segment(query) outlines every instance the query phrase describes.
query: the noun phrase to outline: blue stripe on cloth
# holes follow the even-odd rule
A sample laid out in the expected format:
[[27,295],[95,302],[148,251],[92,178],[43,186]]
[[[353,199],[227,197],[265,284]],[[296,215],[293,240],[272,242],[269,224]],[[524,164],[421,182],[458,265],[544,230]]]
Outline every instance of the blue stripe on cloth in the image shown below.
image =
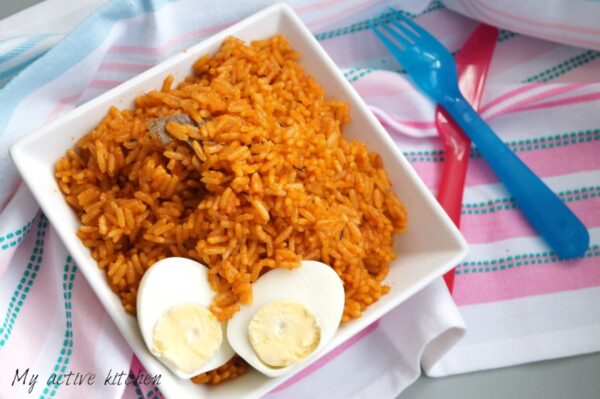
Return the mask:
[[0,56],[0,64],[4,63],[28,51],[45,39],[51,35],[45,34],[43,35],[38,35],[28,39],[22,42],[18,45]]
[[0,90],[11,80],[13,76],[9,77],[8,77],[4,79],[0,79]]
[[45,54],[45,53],[38,54],[29,59],[26,60],[12,67],[2,71],[0,71],[0,80],[9,79],[17,74]]
[[[158,10],[173,0],[146,0],[138,2],[132,2],[128,0],[115,0],[103,6],[95,13],[84,21],[53,48],[10,81],[0,91],[0,103],[3,107],[0,111],[0,137],[4,132],[13,112],[18,104],[31,92],[53,80],[86,57],[103,42],[114,25],[121,20],[128,19],[143,14]],[[52,59],[52,62],[44,62],[46,59]]]

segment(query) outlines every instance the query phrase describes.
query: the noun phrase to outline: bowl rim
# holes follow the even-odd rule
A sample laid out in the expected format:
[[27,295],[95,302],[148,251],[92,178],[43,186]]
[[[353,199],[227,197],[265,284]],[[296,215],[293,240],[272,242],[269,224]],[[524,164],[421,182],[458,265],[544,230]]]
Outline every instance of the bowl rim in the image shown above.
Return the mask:
[[[352,86],[344,77],[333,61],[289,5],[282,3],[277,3],[259,11],[217,33],[166,59],[140,74],[97,96],[22,138],[11,146],[9,153],[23,179],[53,226],[63,245],[78,263],[86,256],[70,245],[67,237],[70,233],[60,227],[60,222],[53,213],[49,203],[45,201],[43,192],[34,185],[32,173],[27,166],[27,147],[32,143],[58,127],[96,108],[98,104],[107,99],[115,98],[128,92],[130,88],[151,78],[160,72],[164,76],[171,67],[187,59],[197,49],[207,47],[215,43],[221,43],[225,38],[271,14],[283,14],[295,24],[302,36],[325,63],[350,97],[345,100],[359,106],[357,112],[367,111],[367,106]],[[404,291],[404,295],[379,307],[377,312],[363,313],[360,319],[360,326],[342,334],[338,331],[325,348],[309,361],[302,364],[300,368],[284,376],[268,380],[243,397],[253,398],[265,394],[301,372],[371,324],[460,262],[468,254],[468,244],[458,229],[447,215],[393,141],[388,134],[383,134],[382,138],[387,146],[391,147],[393,152],[424,196],[427,203],[433,210],[444,228],[448,231],[456,246],[452,248],[452,255],[445,260],[445,267],[430,275],[428,281],[413,285]],[[129,315],[122,309],[112,309],[112,304],[96,288],[96,283],[91,280],[96,277],[87,273],[86,268],[80,267],[82,272],[92,288],[96,296],[128,344],[149,372],[158,370],[159,361],[141,353],[127,324],[121,318],[120,312]],[[364,117],[380,131],[386,132],[371,112],[364,112]],[[104,280],[102,284],[109,286]]]

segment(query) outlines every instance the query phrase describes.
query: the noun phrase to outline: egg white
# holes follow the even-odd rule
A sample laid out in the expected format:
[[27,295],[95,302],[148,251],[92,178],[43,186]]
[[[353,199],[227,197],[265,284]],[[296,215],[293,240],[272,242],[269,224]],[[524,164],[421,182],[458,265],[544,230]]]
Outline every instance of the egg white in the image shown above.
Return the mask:
[[[137,300],[137,318],[144,341],[151,353],[153,330],[159,318],[174,306],[186,304],[196,304],[208,308],[212,304],[212,299],[215,294],[208,281],[208,269],[204,265],[190,259],[175,257],[171,257],[159,261],[154,264],[145,272],[138,289]],[[191,373],[186,373],[178,369],[168,362],[159,357],[156,357],[179,378],[188,379],[201,373],[217,368],[233,358],[234,352],[228,342],[226,323],[222,323],[223,341],[218,351],[205,365]]]
[[[238,355],[260,372],[271,377],[277,377],[293,371],[318,354],[329,342],[333,337],[339,326],[343,313],[345,298],[342,280],[332,268],[320,262],[314,261],[302,261],[301,267],[294,269],[274,269],[259,278],[253,285],[253,304],[245,305],[229,320],[227,328],[227,335],[230,344]],[[262,362],[255,353],[250,342],[248,334],[248,327],[251,320],[260,307],[265,304],[277,300],[285,300],[297,302],[305,306],[308,311],[314,315],[321,330],[320,342],[315,350],[303,360],[290,366],[280,368],[272,367]]]

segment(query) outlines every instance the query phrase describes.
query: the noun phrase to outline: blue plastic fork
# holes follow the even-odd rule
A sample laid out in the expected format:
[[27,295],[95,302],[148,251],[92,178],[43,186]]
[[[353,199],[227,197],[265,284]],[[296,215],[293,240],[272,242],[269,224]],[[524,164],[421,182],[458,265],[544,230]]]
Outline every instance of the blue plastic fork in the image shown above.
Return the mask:
[[446,110],[469,137],[494,171],[510,192],[530,222],[557,254],[563,258],[572,258],[582,256],[589,246],[589,233],[583,224],[549,187],[524,164],[499,138],[463,97],[458,87],[456,67],[450,52],[436,39],[424,29],[394,9],[392,18],[380,19],[371,25],[371,29],[407,72],[413,83],[434,101]]

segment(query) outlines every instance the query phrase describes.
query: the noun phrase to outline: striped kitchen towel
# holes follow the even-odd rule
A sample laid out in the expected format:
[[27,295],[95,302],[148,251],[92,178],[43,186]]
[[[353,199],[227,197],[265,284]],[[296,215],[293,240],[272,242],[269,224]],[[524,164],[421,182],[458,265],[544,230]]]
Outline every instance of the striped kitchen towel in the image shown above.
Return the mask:
[[[385,12],[390,5],[404,10],[456,52],[476,23],[446,7],[475,18],[493,17],[506,30],[500,34],[481,110],[501,138],[565,200],[590,229],[591,247],[583,258],[566,262],[556,257],[528,225],[510,197],[475,150],[472,155],[463,210],[462,230],[472,247],[470,256],[458,266],[454,298],[457,308],[440,280],[269,395],[273,398],[329,397],[334,398],[392,397],[418,377],[421,363],[428,374],[439,376],[600,350],[600,169],[600,116],[596,111],[600,98],[600,63],[593,15],[600,16],[599,4],[562,14],[572,21],[542,20],[541,10],[501,8],[486,0],[445,1],[299,0],[289,2],[374,111],[432,191],[437,187],[444,154],[434,134],[434,107],[407,82],[401,68],[373,38],[367,27],[369,20]],[[7,156],[7,148],[25,134],[273,1],[232,2],[180,0],[172,1],[88,0],[75,3],[64,0],[50,0],[0,23],[0,279],[0,397],[117,398],[161,397],[158,388],[137,378],[143,371],[79,272],[18,177]],[[79,373],[79,384],[46,384],[51,373]],[[103,384],[106,375],[122,372],[127,384]],[[464,332],[463,317],[469,327],[463,340],[454,345]],[[95,373],[97,381],[90,385],[84,381]],[[542,37],[556,42],[534,39],[524,34]]]

